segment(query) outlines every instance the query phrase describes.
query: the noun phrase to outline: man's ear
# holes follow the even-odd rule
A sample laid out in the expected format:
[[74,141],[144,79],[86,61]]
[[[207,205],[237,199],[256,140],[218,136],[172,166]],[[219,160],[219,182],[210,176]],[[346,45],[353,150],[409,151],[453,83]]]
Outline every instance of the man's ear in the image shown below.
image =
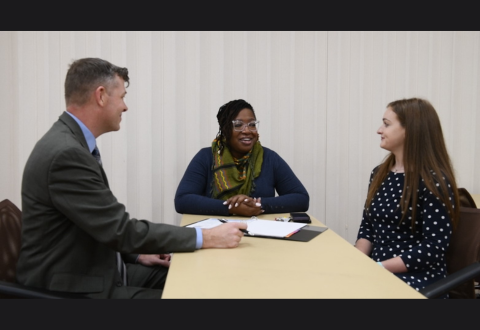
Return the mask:
[[103,107],[105,105],[106,99],[106,90],[104,86],[99,86],[94,90],[95,100],[97,103],[98,104]]

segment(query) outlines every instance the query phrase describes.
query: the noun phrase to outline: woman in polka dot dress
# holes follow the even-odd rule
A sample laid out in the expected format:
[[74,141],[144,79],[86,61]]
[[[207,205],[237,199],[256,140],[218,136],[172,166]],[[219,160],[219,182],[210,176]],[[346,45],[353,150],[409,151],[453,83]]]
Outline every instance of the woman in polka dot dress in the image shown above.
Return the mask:
[[456,183],[452,166],[445,144],[440,121],[434,108],[428,101],[416,98],[394,101],[388,105],[383,117],[383,123],[377,132],[381,137],[380,147],[390,151],[383,162],[372,171],[364,211],[355,246],[383,267],[393,273],[418,291],[423,288],[446,276],[446,253],[452,233],[458,220],[459,203]]

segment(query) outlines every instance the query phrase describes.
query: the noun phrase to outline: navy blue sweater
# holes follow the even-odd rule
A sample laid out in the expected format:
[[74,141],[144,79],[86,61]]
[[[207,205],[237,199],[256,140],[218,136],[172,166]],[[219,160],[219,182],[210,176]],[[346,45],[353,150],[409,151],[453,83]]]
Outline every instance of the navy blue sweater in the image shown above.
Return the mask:
[[[263,147],[265,151],[260,175],[254,181],[256,185],[255,190],[251,197],[261,198],[262,208],[267,213],[277,213],[306,212],[309,207],[309,195],[306,189],[285,161],[273,150]],[[229,215],[228,205],[223,205],[223,200],[214,199],[211,194],[211,186],[213,174],[212,169],[213,155],[210,147],[204,147],[196,154],[188,166],[175,194],[175,209],[179,213],[210,215]]]

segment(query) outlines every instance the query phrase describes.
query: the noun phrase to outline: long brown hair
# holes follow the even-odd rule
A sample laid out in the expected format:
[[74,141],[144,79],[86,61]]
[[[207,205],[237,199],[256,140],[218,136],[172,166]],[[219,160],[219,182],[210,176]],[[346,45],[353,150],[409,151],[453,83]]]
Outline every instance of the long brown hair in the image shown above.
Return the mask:
[[[425,186],[444,203],[451,217],[452,225],[455,229],[459,216],[459,201],[456,182],[452,164],[447,151],[439,118],[435,109],[427,100],[415,98],[394,101],[387,105],[397,116],[400,123],[405,129],[405,137],[403,155],[405,178],[405,182],[400,204],[402,213],[401,223],[407,215],[407,210],[411,209],[411,216],[412,232],[415,228],[418,191],[421,177],[424,181]],[[371,204],[377,191],[395,163],[395,154],[389,153],[378,167],[369,188],[365,205],[366,211]],[[454,195],[454,202],[450,200],[447,182],[449,182]],[[442,176],[446,179],[442,181]]]

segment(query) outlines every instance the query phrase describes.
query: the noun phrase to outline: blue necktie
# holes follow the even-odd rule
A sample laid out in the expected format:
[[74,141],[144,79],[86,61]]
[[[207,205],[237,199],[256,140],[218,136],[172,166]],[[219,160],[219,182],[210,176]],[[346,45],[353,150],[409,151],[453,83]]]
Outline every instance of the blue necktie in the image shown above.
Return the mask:
[[[126,276],[127,272],[126,270],[126,266],[122,259],[121,254],[118,252],[116,253],[117,257],[117,262],[118,270],[125,286],[127,285],[127,280]],[[102,166],[102,163],[98,147],[96,145],[94,149],[92,152],[92,154],[100,165]]]
[[92,154],[100,165],[102,165],[102,163],[98,147],[96,145],[94,149],[92,152]]

